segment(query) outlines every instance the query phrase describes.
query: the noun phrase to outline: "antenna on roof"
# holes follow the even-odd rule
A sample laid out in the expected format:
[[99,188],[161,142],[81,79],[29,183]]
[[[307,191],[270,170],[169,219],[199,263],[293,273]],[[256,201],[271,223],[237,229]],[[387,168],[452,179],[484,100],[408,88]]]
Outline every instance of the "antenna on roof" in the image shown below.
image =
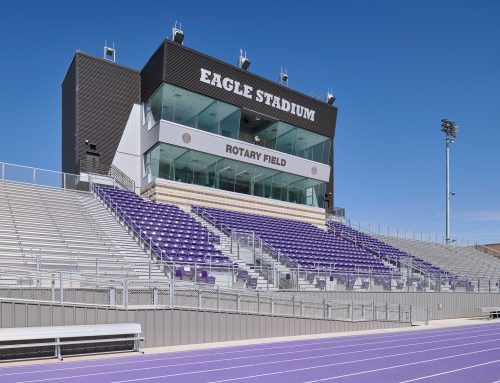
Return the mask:
[[286,68],[283,71],[283,66],[281,66],[280,73],[280,77],[279,81],[281,85],[288,86],[288,82],[289,76],[288,76]]
[[180,21],[179,23],[179,27],[177,27],[178,21],[176,21],[174,26],[172,29],[172,40],[178,43],[183,44],[184,37],[184,33],[182,29],[182,25]]
[[107,45],[107,41],[105,39],[104,52],[104,59],[114,62],[116,62],[116,53],[114,45],[114,42],[112,43],[112,47],[111,47]]
[[240,49],[240,54],[238,66],[243,69],[247,71],[250,65],[250,61],[247,57],[247,55],[246,50],[243,55],[243,51],[244,50]]

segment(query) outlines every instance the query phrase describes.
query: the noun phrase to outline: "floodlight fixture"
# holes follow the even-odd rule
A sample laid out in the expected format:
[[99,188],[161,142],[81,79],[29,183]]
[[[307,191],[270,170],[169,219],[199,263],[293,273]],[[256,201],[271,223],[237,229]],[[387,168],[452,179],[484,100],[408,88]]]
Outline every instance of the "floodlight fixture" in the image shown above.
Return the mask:
[[239,66],[241,68],[247,71],[250,65],[251,64],[249,59],[247,57],[246,50],[243,54],[243,50],[241,49],[240,48]]

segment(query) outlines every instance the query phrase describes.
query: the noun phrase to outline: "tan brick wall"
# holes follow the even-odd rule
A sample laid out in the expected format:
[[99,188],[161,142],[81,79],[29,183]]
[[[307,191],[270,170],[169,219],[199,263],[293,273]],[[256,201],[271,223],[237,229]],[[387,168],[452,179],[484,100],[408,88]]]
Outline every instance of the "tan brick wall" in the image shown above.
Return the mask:
[[144,187],[141,191],[142,196],[151,200],[178,205],[182,208],[190,210],[192,205],[202,206],[222,209],[273,217],[291,219],[311,223],[321,227],[325,227],[325,209],[312,207],[253,196],[200,186],[181,183],[172,181],[157,180]]

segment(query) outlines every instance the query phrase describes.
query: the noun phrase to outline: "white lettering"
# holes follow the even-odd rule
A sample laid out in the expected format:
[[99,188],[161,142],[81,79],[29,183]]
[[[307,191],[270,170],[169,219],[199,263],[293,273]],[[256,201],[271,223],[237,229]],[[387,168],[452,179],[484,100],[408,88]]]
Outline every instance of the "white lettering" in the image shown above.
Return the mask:
[[282,111],[289,112],[290,110],[290,102],[285,99],[282,99],[281,108]]
[[309,120],[314,122],[315,111],[304,107],[304,118],[309,119]]
[[244,87],[243,96],[247,98],[252,99],[252,95],[253,87],[252,87],[248,85],[244,84]]
[[282,99],[278,98],[280,97],[274,96],[273,101],[271,106],[275,108],[280,109],[280,100]]
[[273,96],[273,95],[266,92],[264,92],[264,96],[266,100],[266,102],[265,100],[266,105],[271,105],[271,100]]
[[208,84],[210,84],[210,79],[211,71],[209,71],[205,69],[201,68],[201,72],[200,81],[204,82]]
[[[247,84],[243,84],[235,80],[210,71],[200,67],[200,81],[209,85],[223,89],[249,99],[254,99],[253,94],[254,88]],[[315,111],[301,105],[299,105],[259,89],[257,89],[255,93],[255,101],[260,103],[264,102],[267,105],[272,107],[292,114],[314,122],[315,120]]]
[[263,100],[263,93],[264,93],[261,89],[257,90],[256,95],[256,101],[258,102],[262,102]]
[[222,82],[223,88],[227,91],[233,91],[233,80],[229,78],[224,78]]
[[211,83],[212,86],[215,86],[219,88],[222,88],[221,78],[220,74],[214,73],[213,76]]

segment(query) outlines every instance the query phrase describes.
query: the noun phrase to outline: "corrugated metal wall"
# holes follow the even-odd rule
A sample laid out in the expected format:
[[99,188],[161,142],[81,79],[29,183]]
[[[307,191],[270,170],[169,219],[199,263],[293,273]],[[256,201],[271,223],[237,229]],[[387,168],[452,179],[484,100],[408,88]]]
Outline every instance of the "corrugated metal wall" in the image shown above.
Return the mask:
[[76,156],[76,88],[76,55],[72,61],[67,73],[62,84],[62,166],[62,171],[68,173],[75,174],[77,170],[76,165],[77,161]]
[[78,305],[60,305],[44,303],[34,303],[1,301],[0,306],[0,328],[35,326],[71,325],[118,323],[132,322],[141,324],[146,341],[144,347],[151,347],[262,338],[299,335],[303,335],[386,328],[408,327],[408,323],[384,322],[347,322],[252,315],[248,314],[225,313],[191,310],[169,309],[133,309],[103,308]]
[[[132,108],[134,104],[140,104],[140,72],[116,64],[112,62],[77,52],[63,84],[62,91],[63,103],[62,107],[63,119],[63,171],[78,172],[77,165],[79,161],[85,161],[86,153],[90,148],[85,143],[85,139],[98,147],[92,151],[100,155],[100,163],[105,172],[111,164]],[[70,155],[76,149],[76,158]],[[72,125],[73,118],[76,125]],[[81,170],[86,170],[84,165]]]

